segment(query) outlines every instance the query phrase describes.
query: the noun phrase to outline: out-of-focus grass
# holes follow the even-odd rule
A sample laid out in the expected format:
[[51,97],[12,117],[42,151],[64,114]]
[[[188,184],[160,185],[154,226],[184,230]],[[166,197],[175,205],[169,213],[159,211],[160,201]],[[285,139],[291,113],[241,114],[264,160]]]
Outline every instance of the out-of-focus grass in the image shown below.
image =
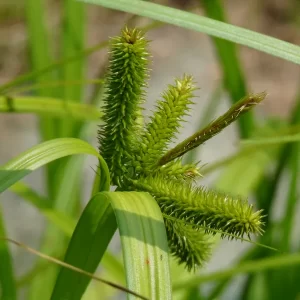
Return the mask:
[[[47,25],[46,1],[29,0],[21,4],[26,8],[26,27],[28,35],[31,72],[22,76],[0,87],[1,93],[10,94],[14,88],[25,82],[34,83],[40,88],[35,91],[35,101],[39,98],[41,102],[50,97],[58,101],[67,108],[78,110],[78,118],[62,118],[64,111],[57,102],[51,104],[54,113],[50,115],[50,109],[29,101],[23,109],[38,114],[43,111],[49,115],[40,117],[40,133],[43,140],[65,136],[86,137],[87,128],[83,122],[99,117],[95,111],[88,116],[84,111],[84,85],[69,85],[51,86],[51,82],[84,82],[85,57],[95,51],[107,46],[107,42],[102,42],[89,49],[85,49],[85,29],[87,21],[85,17],[85,5],[71,0],[64,1],[61,6],[63,19],[59,44],[59,57],[54,57],[55,40],[51,39]],[[287,253],[300,251],[299,245],[292,247],[292,232],[294,228],[295,213],[299,200],[298,184],[299,180],[299,154],[300,148],[299,141],[274,147],[260,149],[250,154],[244,154],[217,166],[220,170],[225,167],[215,184],[218,188],[243,195],[255,195],[258,207],[266,211],[266,234],[260,241]],[[247,260],[262,259],[256,263],[255,272],[262,270],[259,274],[250,274],[246,282],[240,286],[243,299],[253,299],[259,295],[263,295],[264,299],[294,299],[299,292],[297,286],[300,279],[300,269],[298,265],[281,270],[272,270],[264,271],[264,263],[269,260],[276,265],[276,257],[268,258],[276,253],[252,245],[250,250],[241,257],[240,262],[243,266],[234,268],[225,275],[209,279],[219,281],[208,297],[203,297],[194,286],[185,290],[184,296],[177,299],[211,299],[222,296],[222,292],[228,287],[231,278],[243,269]],[[75,158],[56,163],[46,168],[46,172],[49,206],[37,205],[38,209],[49,218],[49,210],[72,220],[78,218],[78,210],[81,200],[79,195],[83,160]],[[223,73],[223,86],[228,92],[233,103],[243,97],[247,91],[245,78],[239,59],[238,48],[234,43],[213,37],[213,41],[220,67]],[[51,266],[44,269],[44,263],[39,262],[25,278],[25,282],[30,283],[29,299],[49,299],[57,274],[57,268]],[[41,251],[51,254],[62,254],[67,246],[68,238],[62,229],[55,225],[55,214],[50,215],[50,222],[44,234]],[[9,300],[17,299],[9,248],[0,240],[0,280],[5,283],[5,289],[2,288],[2,298]],[[286,175],[289,180],[283,207],[284,212],[280,221],[274,221],[272,216],[275,200],[281,181]],[[220,0],[199,0],[207,16],[226,23],[226,15]],[[258,125],[254,114],[247,114],[239,123],[240,135],[245,138],[255,134]],[[286,126],[300,124],[300,99],[299,97],[288,122],[283,122]],[[214,110],[220,97],[217,92],[215,97],[211,101],[205,116],[209,117]],[[6,10],[0,10],[0,16],[4,15],[6,19],[15,14],[19,16],[20,10],[9,10],[12,15],[6,14]],[[0,96],[0,110],[7,107],[7,98]],[[116,261],[112,259],[105,264],[107,269],[116,265]],[[5,235],[3,219],[0,228],[0,235]],[[120,280],[123,270],[115,268]],[[190,283],[195,282],[195,275],[188,278]],[[177,23],[183,27],[185,19]],[[246,263],[246,271],[253,270]],[[280,264],[281,257],[277,257]],[[157,12],[164,14],[162,10]],[[272,126],[266,122],[266,126]]]

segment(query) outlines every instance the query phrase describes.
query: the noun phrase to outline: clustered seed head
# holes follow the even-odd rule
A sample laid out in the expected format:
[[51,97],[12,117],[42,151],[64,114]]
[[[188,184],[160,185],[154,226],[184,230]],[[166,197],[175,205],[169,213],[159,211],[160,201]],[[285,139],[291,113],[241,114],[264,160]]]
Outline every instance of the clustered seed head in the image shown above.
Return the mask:
[[195,88],[192,77],[185,75],[167,88],[158,102],[156,108],[148,123],[143,127],[142,104],[144,100],[146,81],[148,77],[148,66],[149,54],[147,50],[148,43],[140,30],[124,28],[120,36],[111,39],[110,65],[107,80],[106,94],[104,101],[104,122],[99,131],[100,152],[109,167],[112,183],[123,190],[148,191],[156,200],[163,214],[171,253],[177,258],[179,263],[184,263],[188,270],[192,270],[206,262],[210,256],[212,243],[210,237],[217,232],[221,232],[222,237],[237,238],[252,234],[263,234],[262,211],[256,211],[244,200],[200,187],[195,185],[195,179],[201,176],[197,163],[184,164],[180,156],[201,144],[219,132],[264,98],[265,94],[250,95],[238,102],[223,115],[173,148],[168,149],[190,109],[194,95]]

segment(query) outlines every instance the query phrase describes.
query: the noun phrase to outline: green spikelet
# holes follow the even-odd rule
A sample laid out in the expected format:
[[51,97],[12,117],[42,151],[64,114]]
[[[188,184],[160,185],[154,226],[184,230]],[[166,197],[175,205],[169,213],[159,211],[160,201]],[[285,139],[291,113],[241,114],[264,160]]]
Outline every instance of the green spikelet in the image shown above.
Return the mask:
[[230,238],[234,235],[238,237],[242,237],[246,235],[250,237],[250,233],[257,234],[262,234],[262,224],[263,226],[261,211],[254,212],[253,207],[244,200],[238,198],[234,198],[226,195],[206,190],[202,187],[193,187],[190,183],[184,182],[180,182],[173,180],[164,180],[161,176],[156,177],[142,178],[134,182],[135,186],[141,190],[148,192],[155,197],[163,213],[190,224],[204,227],[206,232],[214,234],[216,230],[222,231],[222,237],[226,236]]
[[121,185],[122,179],[126,174],[129,162],[132,157],[132,151],[135,141],[133,135],[140,126],[141,108],[142,101],[143,103],[145,82],[148,76],[148,61],[147,42],[141,32],[137,30],[130,30],[126,28],[122,32],[121,36],[111,39],[111,52],[109,72],[107,79],[107,92],[104,101],[104,125],[100,128],[99,132],[100,152],[107,163],[111,173],[112,184]]
[[190,271],[203,266],[209,259],[211,255],[213,242],[210,242],[210,237],[201,229],[196,229],[189,225],[185,225],[181,222],[176,222],[166,219],[165,218],[165,223],[169,245],[170,250],[171,254],[177,258],[179,264],[185,264],[186,268]]
[[148,123],[140,144],[140,151],[136,157],[140,165],[139,171],[146,173],[153,171],[156,168],[158,160],[167,149],[167,147],[170,141],[175,135],[180,127],[180,122],[187,113],[190,104],[192,104],[191,98],[194,96],[193,92],[195,89],[191,76],[185,76],[181,79],[177,79],[174,85],[169,85],[167,90],[163,93],[162,97],[163,99],[157,102],[157,109],[152,117],[150,122]]

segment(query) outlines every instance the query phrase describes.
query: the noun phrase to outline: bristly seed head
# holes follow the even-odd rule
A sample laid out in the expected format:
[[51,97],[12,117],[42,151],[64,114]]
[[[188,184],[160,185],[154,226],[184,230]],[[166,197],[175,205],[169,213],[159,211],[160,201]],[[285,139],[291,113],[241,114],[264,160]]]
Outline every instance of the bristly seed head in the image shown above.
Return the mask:
[[144,174],[155,171],[157,167],[157,162],[179,130],[183,118],[187,113],[192,103],[193,105],[192,99],[194,95],[193,93],[195,89],[193,82],[193,77],[185,75],[180,79],[176,79],[174,85],[169,85],[167,90],[162,94],[162,100],[157,102],[157,108],[146,127],[141,140],[136,159],[139,162],[140,168]]
[[144,89],[146,80],[148,77],[148,56],[147,47],[148,43],[144,38],[143,34],[138,30],[125,28],[122,32],[121,36],[116,37],[111,40],[111,52],[109,72],[107,80],[107,90],[103,108],[104,112],[104,125],[100,127],[99,133],[100,153],[107,163],[111,173],[112,184],[121,185],[128,170],[128,165],[132,157],[131,151],[137,141],[136,137],[137,129],[140,128],[142,113],[141,105],[144,100]]
[[134,182],[135,187],[140,190],[149,192],[157,201],[163,213],[167,215],[171,215],[177,219],[182,220],[189,224],[203,226],[206,232],[213,234],[216,232],[210,230],[210,228],[222,231],[222,237],[232,238],[232,235],[239,237],[246,235],[255,234],[261,234],[263,231],[262,226],[263,224],[261,211],[254,212],[253,207],[243,200],[209,190],[209,191],[202,187],[195,187],[189,182],[184,183],[169,179],[165,180],[159,175],[155,177],[142,178]]
[[195,186],[195,180],[201,176],[198,163],[184,164],[180,157],[184,154],[208,140],[264,99],[265,93],[247,96],[235,104],[223,115],[170,150],[168,148],[178,132],[184,117],[188,115],[194,94],[195,88],[192,77],[185,75],[180,79],[176,79],[173,85],[169,85],[156,105],[156,109],[146,127],[143,123],[142,105],[145,95],[145,88],[149,70],[148,68],[149,54],[147,50],[148,43],[140,30],[125,28],[120,36],[111,39],[110,63],[103,109],[104,115],[104,122],[99,131],[100,152],[109,167],[112,183],[124,191],[132,190],[149,192],[156,200],[160,207],[163,214],[171,253],[190,270],[202,265],[209,259],[212,241],[208,238],[217,232],[222,232],[222,237],[237,238],[252,234],[263,234],[262,211],[254,211],[253,207],[243,200]]

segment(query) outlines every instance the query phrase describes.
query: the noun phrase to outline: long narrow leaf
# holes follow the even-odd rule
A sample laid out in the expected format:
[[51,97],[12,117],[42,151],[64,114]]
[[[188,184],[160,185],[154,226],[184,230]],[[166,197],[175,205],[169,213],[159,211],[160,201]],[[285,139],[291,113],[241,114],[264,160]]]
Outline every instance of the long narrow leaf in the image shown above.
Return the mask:
[[[40,211],[40,213],[44,215],[46,219],[58,228],[63,233],[68,237],[72,238],[71,237],[76,225],[75,220],[65,214],[51,208],[49,199],[44,198],[38,194],[28,186],[22,182],[18,182],[9,188],[10,191],[14,193],[20,197],[28,203]],[[106,269],[106,275],[109,274],[111,279],[118,282],[123,285],[125,281],[124,268],[120,261],[117,257],[106,251],[101,261],[102,266]],[[39,267],[35,267],[30,271],[26,274],[21,277],[18,281],[18,286],[24,285],[50,266],[45,267],[45,261]],[[101,172],[102,176],[97,172],[100,175],[98,179],[103,178],[103,181],[109,182],[109,178],[105,178],[105,166],[98,169],[103,171]],[[105,190],[110,189],[108,184],[105,189],[102,184],[100,189]],[[0,235],[5,237],[5,234]]]
[[291,154],[289,158],[290,163],[291,175],[289,190],[287,194],[286,205],[286,209],[283,224],[282,238],[283,236],[282,245],[282,250],[287,251],[291,250],[291,243],[292,241],[291,236],[297,209],[296,207],[299,200],[299,194],[298,190],[300,179],[300,143],[296,143],[292,149]]
[[254,146],[269,145],[285,143],[298,142],[300,141],[300,134],[293,134],[295,135],[290,135],[282,136],[271,138],[266,138],[254,140],[244,140],[240,142],[244,145],[256,145]]
[[[72,156],[65,162],[59,164],[55,179],[57,183],[55,193],[56,197],[52,203],[52,207],[59,213],[74,217],[78,215],[76,211],[80,202],[79,197],[81,191],[82,173],[82,168],[85,156]],[[56,279],[58,271],[58,266],[53,265],[43,272],[43,276],[36,277],[32,282],[29,292],[30,294],[30,300],[49,299],[51,295]],[[69,236],[67,237],[55,226],[49,223],[43,237],[43,242],[40,250],[44,253],[64,253],[69,241]],[[42,260],[38,260],[37,264],[42,264]]]
[[231,269],[227,269],[219,272],[215,272],[210,274],[205,274],[191,280],[186,280],[188,281],[183,280],[180,282],[175,282],[173,286],[174,290],[184,289],[192,287],[197,286],[202,283],[207,282],[216,281],[224,279],[240,274],[260,272],[261,271],[271,269],[276,269],[294,265],[296,264],[300,264],[300,254],[289,254],[285,255],[282,255],[254,261],[250,261],[242,264],[236,267]]
[[[64,17],[62,37],[62,51],[63,57],[67,58],[82,52],[84,48],[85,6],[81,3],[76,2],[72,0],[65,0],[63,3],[64,7],[63,11]],[[62,81],[83,80],[83,71],[84,61],[82,59],[64,66],[62,72]],[[82,86],[79,85],[75,86],[64,86],[63,91],[63,99],[66,104],[71,101],[82,102],[83,91]],[[58,133],[60,137],[73,136],[78,131],[76,127],[81,125],[76,123],[71,119],[70,119],[60,121],[60,129]]]
[[0,112],[9,113],[34,113],[43,116],[50,116],[62,118],[69,118],[77,120],[99,120],[101,116],[99,109],[94,106],[86,104],[76,103],[65,103],[60,100],[55,98],[45,97],[28,97],[24,96],[10,97],[5,97],[1,96],[0,99]]
[[[116,228],[115,218],[111,209],[110,203],[113,206],[119,227],[122,241],[127,278],[128,288],[153,299],[153,297],[159,299],[171,299],[170,288],[171,287],[170,280],[168,254],[168,249],[164,226],[160,211],[155,201],[148,194],[131,192],[113,192],[103,192],[94,196],[86,208],[82,215],[74,233],[67,252],[65,260],[66,262],[91,272],[94,272],[99,263],[106,248]],[[73,274],[66,270],[62,269],[59,276],[54,290],[52,295],[52,299],[79,299],[85,290],[89,281],[78,274]]]
[[81,274],[97,281],[127,293],[131,294],[140,299],[147,300],[149,300],[148,299],[130,290],[111,281],[98,277],[91,273],[64,262],[59,259],[57,259],[41,252],[34,249],[24,244],[10,238],[4,237],[0,237],[0,239],[15,245],[25,250],[30,253],[40,257],[41,258],[50,262],[68,269]]
[[[46,28],[45,19],[45,1],[28,0],[25,5],[26,9],[26,16],[27,26],[29,41],[29,47],[32,69],[34,70],[38,70],[47,66],[51,63],[51,49]],[[41,133],[44,139],[47,140],[55,137],[53,123],[51,118],[44,118],[41,122]],[[41,81],[51,81],[55,78],[53,73],[49,73],[34,79],[38,82]],[[39,95],[49,96],[53,96],[52,90],[48,88],[39,91]]]
[[[12,261],[8,245],[7,244],[4,240],[0,240],[0,260],[1,258],[0,265],[0,299],[3,300],[16,300],[17,298],[17,291],[15,283]],[[2,212],[0,208],[0,237],[2,237],[6,236],[4,225],[2,218]]]
[[[101,193],[94,196],[90,201],[82,214],[69,244],[65,258],[65,262],[80,268],[86,271],[94,273],[117,227],[114,214],[108,198]],[[61,269],[52,294],[51,299],[58,299],[71,300],[80,299],[88,286],[90,279],[79,274],[66,269]]]
[[239,27],[213,20],[209,18],[172,8],[153,3],[137,0],[81,0],[79,1],[101,5],[105,7],[135,14],[178,26],[208,34],[217,37],[243,45],[253,48],[295,63],[300,64],[300,47],[284,41],[280,40]]
[[123,254],[128,288],[151,299],[171,299],[171,286],[169,265],[168,246],[164,224],[161,212],[155,200],[148,193],[126,192],[116,192],[112,193],[104,193],[110,199],[115,212],[121,237]]
[[[240,62],[238,56],[237,48],[235,44],[218,38],[213,38],[213,42],[219,59],[220,64],[219,65],[223,72],[224,85],[230,94],[231,102],[235,103],[245,95],[247,94],[246,84],[244,76]],[[219,21],[226,22],[225,12],[223,8],[220,0],[198,0],[203,7],[207,16],[211,18]],[[253,115],[251,111],[238,120],[241,136],[245,138],[249,136],[251,131],[254,124]]]
[[56,139],[45,142],[37,146],[35,146],[13,159],[3,166],[0,167],[0,192],[2,192],[13,184],[33,171],[38,168],[48,163],[57,159],[71,155],[78,154],[90,154],[102,159],[98,153],[97,150],[87,143],[81,140],[72,138],[62,138],[60,139]]

